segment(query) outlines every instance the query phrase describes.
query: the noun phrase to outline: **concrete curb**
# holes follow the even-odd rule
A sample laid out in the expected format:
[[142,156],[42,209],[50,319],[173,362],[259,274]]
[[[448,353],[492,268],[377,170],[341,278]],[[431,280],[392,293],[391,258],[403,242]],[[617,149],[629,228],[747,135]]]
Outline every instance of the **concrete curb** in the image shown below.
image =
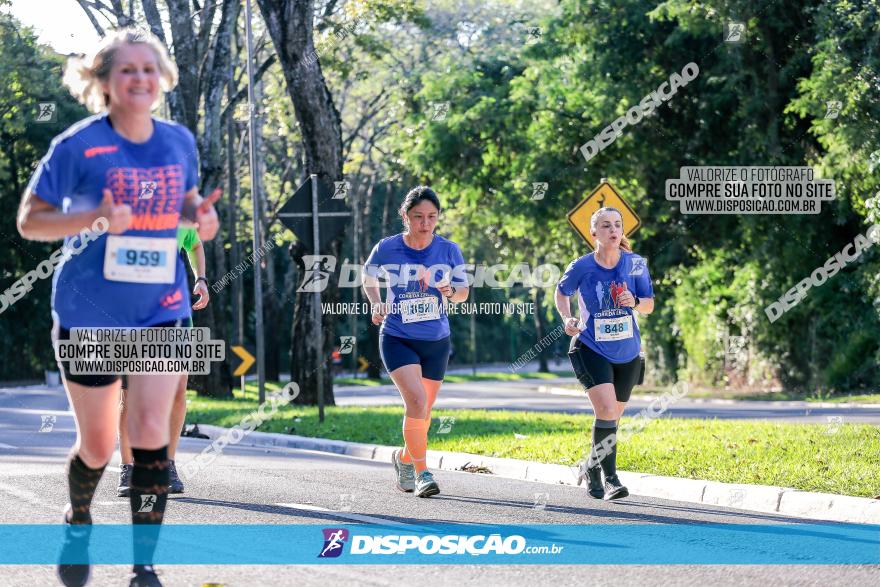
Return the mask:
[[[872,403],[857,403],[807,402],[799,400],[739,400],[716,398],[688,398],[689,402],[723,405],[739,405],[744,404],[777,407],[782,406],[786,407],[811,408],[836,408],[849,409],[858,408],[875,409],[880,408],[880,404]],[[585,392],[573,389],[554,386],[540,385],[537,389],[538,393],[575,397],[587,397]],[[636,400],[649,402],[659,398],[659,395],[632,395],[630,401]]]
[[[703,480],[670,477],[634,472],[619,471],[620,480],[635,495],[720,506],[820,520],[868,524],[880,524],[880,500],[831,494],[806,492],[789,488],[746,484],[732,484]],[[484,456],[471,454],[428,450],[427,465],[433,469],[461,471],[476,468],[486,468],[493,474],[503,477],[545,483],[577,486],[577,467]],[[251,432],[238,443],[243,445],[291,448],[324,452],[389,463],[395,447],[273,433]],[[199,431],[215,440],[225,434],[229,429],[211,425],[199,425]]]

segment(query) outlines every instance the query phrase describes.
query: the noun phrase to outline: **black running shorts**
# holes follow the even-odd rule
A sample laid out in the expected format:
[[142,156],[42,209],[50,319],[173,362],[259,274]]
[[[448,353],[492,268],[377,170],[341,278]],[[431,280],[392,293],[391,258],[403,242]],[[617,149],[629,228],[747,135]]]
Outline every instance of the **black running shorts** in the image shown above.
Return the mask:
[[633,387],[639,383],[641,374],[641,360],[638,356],[628,363],[613,363],[587,346],[575,335],[572,340],[568,354],[575,374],[585,390],[607,383],[613,384],[617,401],[625,403],[629,400]]

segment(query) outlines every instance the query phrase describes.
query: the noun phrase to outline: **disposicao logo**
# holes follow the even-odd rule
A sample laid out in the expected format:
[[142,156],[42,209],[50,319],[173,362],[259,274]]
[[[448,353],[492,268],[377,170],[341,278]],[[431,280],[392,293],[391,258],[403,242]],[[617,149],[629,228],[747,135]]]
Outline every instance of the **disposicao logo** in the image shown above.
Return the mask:
[[498,534],[469,536],[455,535],[431,535],[419,536],[415,535],[353,536],[350,551],[352,555],[370,554],[375,555],[405,554],[412,549],[423,555],[459,555],[466,554],[474,556],[493,554],[502,555],[517,555],[527,550],[525,537],[517,535],[503,537]]
[[324,544],[322,549],[317,558],[334,558],[338,557],[342,554],[344,545],[349,536],[349,530],[340,528],[323,528],[324,540]]

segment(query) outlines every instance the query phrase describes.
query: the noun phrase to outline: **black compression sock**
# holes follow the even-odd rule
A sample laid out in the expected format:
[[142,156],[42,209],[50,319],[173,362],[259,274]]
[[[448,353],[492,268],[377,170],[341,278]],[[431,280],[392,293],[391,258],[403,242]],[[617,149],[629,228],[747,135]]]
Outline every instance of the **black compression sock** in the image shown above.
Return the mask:
[[606,420],[596,419],[594,423],[593,430],[591,455],[590,464],[595,466],[596,460],[600,463],[606,478],[616,474],[616,442],[617,422],[612,420]]
[[97,486],[100,480],[106,465],[96,469],[89,468],[77,454],[71,456],[68,465],[68,480],[71,511],[70,524],[86,524],[91,523],[90,506]]
[[151,564],[166,506],[169,477],[169,466],[167,446],[153,450],[132,448],[134,460],[130,489],[130,503],[134,527],[134,550],[135,562],[141,564]]

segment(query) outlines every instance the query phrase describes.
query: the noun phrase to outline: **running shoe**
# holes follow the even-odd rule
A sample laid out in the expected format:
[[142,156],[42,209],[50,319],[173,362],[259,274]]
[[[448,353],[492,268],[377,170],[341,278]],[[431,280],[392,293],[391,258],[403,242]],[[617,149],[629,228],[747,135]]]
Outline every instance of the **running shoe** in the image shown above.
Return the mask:
[[439,487],[436,482],[431,472],[426,470],[418,475],[415,486],[415,495],[418,497],[429,497],[440,493]]
[[601,499],[605,496],[605,492],[602,480],[602,473],[601,466],[598,465],[591,468],[587,468],[587,473],[589,480],[588,491],[592,498]]
[[604,496],[604,487],[602,481],[602,475],[601,466],[597,465],[593,467],[588,466],[587,461],[583,461],[580,465],[578,472],[577,485],[579,486],[586,481],[588,486],[588,491],[591,496],[597,499],[602,499]]
[[163,587],[152,565],[134,565],[133,573],[128,587]]
[[605,489],[604,496],[604,500],[612,500],[624,498],[629,495],[628,489],[622,485],[617,475],[616,474],[611,476],[606,477],[604,488]]
[[415,481],[415,477],[414,466],[410,463],[405,463],[400,460],[401,449],[396,449],[392,455],[392,461],[397,475],[396,485],[399,490],[405,492],[413,492],[416,486]]
[[184,492],[184,486],[176,470],[175,462],[171,459],[169,469],[169,494],[176,494]]
[[[90,577],[90,569],[88,547],[92,526],[90,515],[87,522],[77,524],[73,524],[68,520],[71,512],[71,507],[69,503],[65,509],[63,521],[65,526],[65,532],[60,559],[57,569],[57,573],[60,580],[66,587],[81,587],[87,584]],[[86,561],[85,563],[71,564],[71,560]]]
[[120,471],[119,484],[117,488],[117,497],[128,497],[130,494],[130,481],[133,468],[133,464],[121,464]]

